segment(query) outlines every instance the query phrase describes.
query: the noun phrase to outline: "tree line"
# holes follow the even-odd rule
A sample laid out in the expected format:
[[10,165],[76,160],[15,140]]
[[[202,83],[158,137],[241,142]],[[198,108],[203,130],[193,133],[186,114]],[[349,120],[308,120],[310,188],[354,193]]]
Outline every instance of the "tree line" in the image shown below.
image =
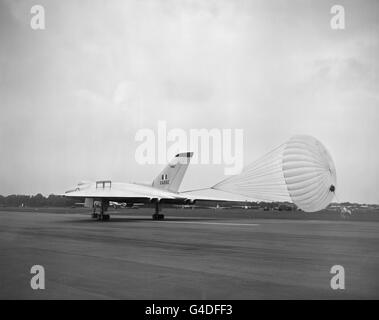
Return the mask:
[[0,207],[62,207],[73,206],[77,201],[74,199],[70,199],[63,196],[51,194],[46,197],[39,193],[35,195],[12,195],[4,196],[0,195]]

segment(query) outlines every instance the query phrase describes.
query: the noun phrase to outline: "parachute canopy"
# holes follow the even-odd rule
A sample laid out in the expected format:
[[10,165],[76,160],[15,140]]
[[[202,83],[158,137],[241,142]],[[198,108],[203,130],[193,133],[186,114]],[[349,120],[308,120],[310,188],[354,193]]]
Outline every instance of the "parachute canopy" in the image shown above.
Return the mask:
[[287,141],[250,165],[244,168],[240,174],[226,179],[212,187],[213,189],[225,191],[246,196],[264,201],[285,201],[292,202],[305,212],[315,212],[326,208],[333,199],[336,186],[336,171],[332,158],[324,146],[316,138],[306,135],[295,135]]

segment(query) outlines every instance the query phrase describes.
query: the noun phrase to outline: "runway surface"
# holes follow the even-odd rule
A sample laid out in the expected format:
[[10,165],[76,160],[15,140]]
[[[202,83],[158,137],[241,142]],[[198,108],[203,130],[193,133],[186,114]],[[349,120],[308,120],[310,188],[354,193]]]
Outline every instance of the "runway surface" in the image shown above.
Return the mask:
[[[0,211],[0,299],[120,299],[344,299],[379,298],[379,223],[367,221],[341,221],[256,219],[246,216],[228,214],[224,209],[222,215],[212,214],[197,216],[185,210],[168,210],[165,221],[151,221],[150,210],[129,210],[125,215],[112,216],[110,222],[99,222],[82,213],[62,214],[34,212]],[[43,265],[46,273],[46,290],[32,290],[30,286],[30,268],[34,265]],[[345,290],[331,290],[330,283],[332,276],[330,270],[333,265],[342,265],[345,270]]]

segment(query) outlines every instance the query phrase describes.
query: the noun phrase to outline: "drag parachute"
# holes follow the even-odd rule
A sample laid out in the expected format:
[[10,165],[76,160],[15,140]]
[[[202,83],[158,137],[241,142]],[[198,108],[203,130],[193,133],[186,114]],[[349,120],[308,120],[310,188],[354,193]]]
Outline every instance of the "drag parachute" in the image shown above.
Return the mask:
[[285,201],[292,202],[305,212],[315,212],[326,208],[333,199],[336,186],[336,171],[332,158],[324,146],[318,140],[313,137],[305,135],[295,135],[286,142],[245,168],[240,174],[226,179],[212,187],[213,189],[225,191],[246,196],[252,199],[263,201]]

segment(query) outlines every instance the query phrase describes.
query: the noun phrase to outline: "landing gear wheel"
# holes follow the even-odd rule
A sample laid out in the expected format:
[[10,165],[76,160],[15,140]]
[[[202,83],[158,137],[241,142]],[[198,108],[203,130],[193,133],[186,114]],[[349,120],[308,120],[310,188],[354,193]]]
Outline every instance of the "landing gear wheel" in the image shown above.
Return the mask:
[[164,220],[164,215],[162,214],[153,214],[153,220]]
[[110,215],[106,214],[104,214],[101,216],[101,220],[104,221],[109,221],[110,219]]
[[91,217],[94,219],[97,219],[99,215],[97,213],[93,213]]

